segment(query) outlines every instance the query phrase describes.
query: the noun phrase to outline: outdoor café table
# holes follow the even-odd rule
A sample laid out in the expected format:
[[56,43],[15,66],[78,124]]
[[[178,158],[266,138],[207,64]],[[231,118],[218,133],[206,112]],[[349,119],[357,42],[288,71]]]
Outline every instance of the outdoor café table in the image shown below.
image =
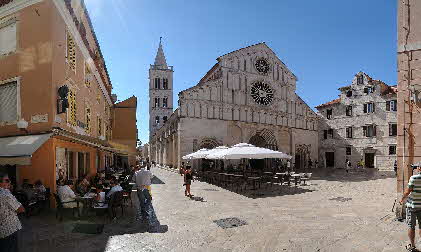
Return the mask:
[[301,174],[292,174],[291,177],[294,178],[295,185],[297,185],[299,182],[302,176]]
[[253,182],[253,190],[256,190],[256,181],[260,180],[260,177],[248,177],[247,179],[254,181]]
[[94,197],[90,196],[79,196],[74,199],[78,202],[81,202],[83,205],[82,211],[82,215],[86,215],[88,210],[91,208],[94,200]]

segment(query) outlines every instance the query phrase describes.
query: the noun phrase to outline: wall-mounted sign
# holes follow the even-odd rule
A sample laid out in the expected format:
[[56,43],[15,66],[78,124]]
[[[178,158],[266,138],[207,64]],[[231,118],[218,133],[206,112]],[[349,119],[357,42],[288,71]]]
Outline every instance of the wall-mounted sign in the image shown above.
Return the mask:
[[39,123],[48,122],[48,114],[43,114],[45,115],[35,115],[31,116],[31,123]]

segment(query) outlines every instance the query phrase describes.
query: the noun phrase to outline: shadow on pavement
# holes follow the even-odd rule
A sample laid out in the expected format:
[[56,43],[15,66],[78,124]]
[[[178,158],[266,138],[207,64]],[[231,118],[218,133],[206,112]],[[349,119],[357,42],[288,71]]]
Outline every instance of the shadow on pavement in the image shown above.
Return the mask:
[[151,183],[154,184],[165,184],[165,182],[164,182],[160,179],[158,177],[154,176],[151,180]]
[[[61,222],[55,219],[55,211],[52,209],[46,211],[37,216],[22,219],[23,228],[19,234],[19,251],[38,252],[59,251],[61,252],[74,251],[88,252],[93,251],[97,252],[108,251],[124,251],[124,246],[135,246],[141,248],[143,245],[141,241],[130,241],[136,237],[130,234],[147,233],[155,233],[153,234],[166,233],[169,226],[160,224],[149,228],[145,223],[139,221],[135,221],[136,208],[131,208],[126,210],[124,215],[118,216],[118,220],[107,220],[102,216],[94,216],[78,219],[70,217],[66,218]],[[76,226],[86,224],[105,224],[101,233],[97,234],[90,234],[74,232]],[[158,246],[155,250],[161,250]]]

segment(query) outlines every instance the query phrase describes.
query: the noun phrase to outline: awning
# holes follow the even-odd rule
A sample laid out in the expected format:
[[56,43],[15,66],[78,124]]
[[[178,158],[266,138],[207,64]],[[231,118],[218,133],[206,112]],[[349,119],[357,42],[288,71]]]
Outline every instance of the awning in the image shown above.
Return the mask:
[[8,137],[0,138],[0,165],[7,165],[5,164],[14,165],[31,165],[31,160],[32,154],[43,144],[50,138],[52,134],[51,133],[47,134],[33,135]]

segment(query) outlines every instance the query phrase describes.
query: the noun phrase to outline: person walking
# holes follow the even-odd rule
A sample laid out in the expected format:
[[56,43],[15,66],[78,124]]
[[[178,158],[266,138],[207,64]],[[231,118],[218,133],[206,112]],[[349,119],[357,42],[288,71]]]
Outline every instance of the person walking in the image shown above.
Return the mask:
[[416,169],[417,175],[412,175],[409,180],[408,186],[404,192],[402,199],[400,201],[401,206],[407,198],[406,205],[406,220],[408,227],[408,235],[410,242],[406,247],[407,251],[413,252],[418,251],[415,247],[415,233],[416,221],[418,220],[419,229],[421,234],[421,189],[420,191],[421,185],[421,166],[413,167],[413,169]]
[[10,189],[10,180],[7,174],[3,173],[0,173],[0,220],[2,221],[2,225],[0,225],[0,251],[14,252],[18,251],[18,231],[22,229],[22,226],[17,214],[25,212],[25,210],[21,203],[11,194]]
[[186,166],[186,168],[184,172],[184,184],[186,187],[185,192],[185,196],[192,197],[190,189],[191,189],[191,183],[193,180],[193,178],[191,166]]
[[351,163],[347,158],[346,161],[346,173],[349,173],[349,171],[351,168]]
[[135,177],[137,188],[137,193],[139,201],[139,205],[138,220],[142,220],[147,223],[150,231],[153,231],[159,224],[159,223],[156,217],[154,209],[152,205],[152,197],[148,188],[150,188],[152,176],[153,176],[150,170],[147,170],[146,167],[142,167],[139,171],[136,172]]

